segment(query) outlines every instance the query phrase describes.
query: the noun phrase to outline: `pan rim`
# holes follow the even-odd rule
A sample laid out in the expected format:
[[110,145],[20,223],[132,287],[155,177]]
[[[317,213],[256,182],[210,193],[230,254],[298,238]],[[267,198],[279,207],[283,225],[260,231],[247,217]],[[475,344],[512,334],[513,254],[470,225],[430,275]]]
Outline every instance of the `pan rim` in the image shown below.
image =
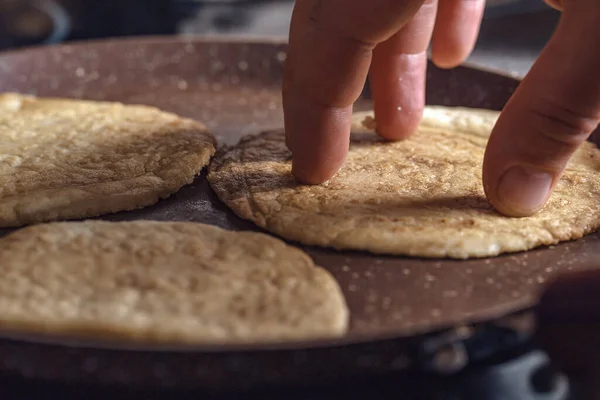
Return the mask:
[[[146,35],[84,40],[77,40],[48,45],[37,45],[0,51],[0,59],[4,57],[19,56],[24,56],[30,53],[44,52],[50,50],[58,50],[66,48],[80,48],[89,46],[108,45],[114,44],[125,45],[141,44],[145,45],[162,44],[171,44],[175,45],[188,44],[219,44],[248,45],[277,45],[287,47],[288,43],[287,37],[262,35],[240,35],[236,34],[208,35],[198,34],[200,35]],[[481,65],[467,60],[456,68],[466,68],[488,73],[520,82],[523,78],[515,74],[491,67]],[[428,56],[430,62],[432,58]]]
[[327,349],[341,349],[367,345],[372,346],[383,345],[387,343],[396,343],[416,341],[427,337],[431,337],[460,328],[474,328],[520,315],[533,313],[536,307],[532,305],[520,307],[508,312],[489,313],[487,317],[473,319],[461,325],[441,325],[433,326],[426,330],[415,331],[412,335],[402,336],[392,333],[383,333],[378,335],[366,334],[357,334],[352,336],[333,339],[285,342],[229,344],[193,344],[187,343],[177,344],[125,341],[121,342],[114,340],[103,341],[99,339],[77,339],[73,337],[57,335],[24,333],[17,331],[6,331],[0,330],[0,341],[6,341],[26,345],[40,346],[112,352],[170,354],[209,354],[218,355],[283,352],[312,351]]

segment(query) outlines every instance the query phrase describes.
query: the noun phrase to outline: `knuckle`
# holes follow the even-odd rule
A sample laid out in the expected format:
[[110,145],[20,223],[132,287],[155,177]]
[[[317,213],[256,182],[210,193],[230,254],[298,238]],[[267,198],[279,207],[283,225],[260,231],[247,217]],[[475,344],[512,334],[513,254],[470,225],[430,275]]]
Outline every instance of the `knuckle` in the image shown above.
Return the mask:
[[[372,50],[376,44],[386,40],[394,34],[414,16],[426,0],[373,0],[369,2],[358,0],[353,1],[343,0],[314,0],[313,5],[308,14],[308,23],[326,31],[340,41],[350,43],[362,48]],[[433,4],[438,0],[428,0]]]
[[308,26],[309,30],[312,30],[319,37],[323,40],[333,41],[336,45],[346,47],[354,48],[359,51],[367,53],[372,51],[377,46],[377,41],[373,40],[363,39],[361,37],[351,30],[346,28],[343,24],[327,22],[329,23],[322,23],[321,19],[317,13],[311,13],[309,17]]
[[573,109],[567,106],[553,102],[547,102],[531,109],[532,120],[535,130],[539,132],[546,140],[553,142],[557,145],[563,147],[576,147],[586,140],[589,136],[597,127],[600,120],[600,115],[588,115]]
[[323,1],[317,1],[308,14],[308,29],[324,40],[331,40],[336,42],[340,45],[355,47],[359,50],[372,51],[377,44],[376,40],[362,39],[360,33],[357,34],[356,24],[351,23],[348,19],[329,18],[330,10],[326,10],[325,5]]

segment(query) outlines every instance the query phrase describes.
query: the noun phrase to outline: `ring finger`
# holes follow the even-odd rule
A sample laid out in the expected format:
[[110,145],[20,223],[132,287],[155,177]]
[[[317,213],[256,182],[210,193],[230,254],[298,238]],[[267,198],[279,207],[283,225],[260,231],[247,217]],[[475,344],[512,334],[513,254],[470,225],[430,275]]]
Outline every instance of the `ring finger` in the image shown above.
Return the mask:
[[432,48],[432,58],[436,65],[445,68],[455,67],[464,61],[470,54],[475,44],[477,38],[485,7],[485,0],[440,0],[437,18],[433,35]]

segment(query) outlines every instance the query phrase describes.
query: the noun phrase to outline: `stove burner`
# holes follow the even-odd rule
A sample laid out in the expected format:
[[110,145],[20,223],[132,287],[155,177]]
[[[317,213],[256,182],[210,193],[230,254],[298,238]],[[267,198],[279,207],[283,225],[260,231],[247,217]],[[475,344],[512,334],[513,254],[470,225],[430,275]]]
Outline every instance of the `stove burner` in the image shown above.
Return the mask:
[[368,379],[357,377],[355,379],[335,381],[326,387],[276,387],[248,392],[224,392],[214,393],[178,390],[147,390],[139,388],[112,387],[30,381],[22,378],[0,379],[0,397],[14,400],[22,400],[40,397],[35,394],[43,393],[44,399],[74,399],[97,400],[110,398],[161,399],[170,399],[243,400],[247,399],[276,400],[284,399],[295,400],[363,399],[374,398],[380,400],[484,400],[576,400],[565,378],[556,375],[548,368],[547,359],[541,352],[531,352],[501,365],[482,367],[458,376],[451,380],[415,374],[393,375]]

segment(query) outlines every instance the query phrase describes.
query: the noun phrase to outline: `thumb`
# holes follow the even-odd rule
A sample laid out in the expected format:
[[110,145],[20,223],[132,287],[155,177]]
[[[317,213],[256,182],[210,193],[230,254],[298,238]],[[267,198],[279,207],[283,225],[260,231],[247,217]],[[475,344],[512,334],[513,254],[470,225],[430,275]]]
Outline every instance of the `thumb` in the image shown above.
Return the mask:
[[484,188],[489,201],[501,212],[510,216],[525,216],[532,215],[543,207],[572,155],[597,126],[600,119],[600,52],[600,4],[595,0],[572,0],[567,2],[557,29],[548,44],[503,111],[491,135],[485,155],[483,171]]

